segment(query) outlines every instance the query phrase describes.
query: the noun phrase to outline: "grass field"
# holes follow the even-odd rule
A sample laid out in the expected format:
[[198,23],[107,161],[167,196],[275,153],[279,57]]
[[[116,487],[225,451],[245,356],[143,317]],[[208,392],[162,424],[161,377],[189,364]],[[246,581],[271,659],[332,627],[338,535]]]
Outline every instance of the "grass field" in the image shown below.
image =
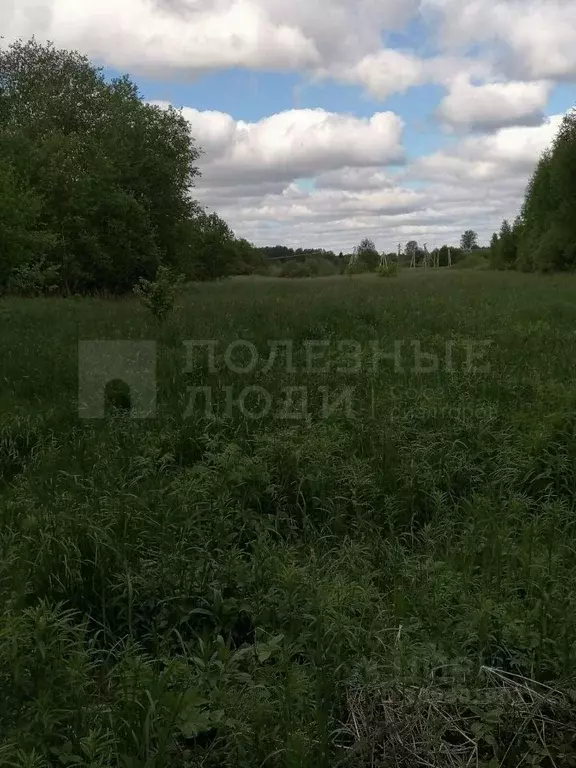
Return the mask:
[[[242,279],[190,287],[170,321],[160,328],[136,301],[4,299],[0,303],[0,683],[0,765],[159,768],[163,766],[322,768],[329,766],[576,766],[576,277],[483,272],[420,271],[389,280],[363,276],[307,280]],[[79,341],[156,341],[157,404],[154,418],[132,419],[121,385],[109,386],[106,418],[89,418],[79,407]],[[213,340],[214,366],[205,350],[183,342]],[[96,358],[83,372],[88,382],[99,370]]]

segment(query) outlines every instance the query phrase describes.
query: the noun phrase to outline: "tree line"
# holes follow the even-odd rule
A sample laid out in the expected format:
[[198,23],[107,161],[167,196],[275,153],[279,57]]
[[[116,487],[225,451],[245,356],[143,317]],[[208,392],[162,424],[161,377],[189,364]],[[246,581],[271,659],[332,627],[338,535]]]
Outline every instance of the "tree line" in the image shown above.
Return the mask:
[[572,109],[564,118],[559,131],[551,147],[543,153],[527,188],[525,198],[520,213],[514,222],[504,221],[499,232],[494,234],[491,241],[490,258],[493,266],[498,269],[511,269],[546,272],[568,270],[576,267],[576,149],[576,109]]
[[455,265],[472,252],[477,252],[485,256],[488,251],[478,246],[478,234],[472,230],[467,230],[461,237],[460,246],[444,245],[429,252],[425,243],[422,247],[416,240],[411,240],[404,245],[400,244],[395,252],[379,252],[373,240],[366,238],[350,252],[346,253],[322,249],[292,248],[282,245],[262,247],[255,249],[275,275],[289,277],[305,277],[358,272],[374,272],[385,266],[421,266],[426,265],[444,267]]

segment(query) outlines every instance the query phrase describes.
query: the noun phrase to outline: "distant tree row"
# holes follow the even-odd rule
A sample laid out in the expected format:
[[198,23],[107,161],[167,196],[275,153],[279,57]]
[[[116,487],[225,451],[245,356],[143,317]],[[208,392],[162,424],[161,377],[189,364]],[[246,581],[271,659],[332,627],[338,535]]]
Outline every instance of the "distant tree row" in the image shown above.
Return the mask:
[[553,271],[576,269],[576,109],[573,109],[564,119],[551,148],[543,154],[529,183],[521,213],[512,224],[505,219],[499,233],[494,234],[491,241],[491,259],[493,266],[499,269],[517,269],[525,271]]
[[301,262],[309,258],[321,258],[326,259],[336,266],[341,264],[346,258],[345,254],[341,252],[337,254],[333,251],[320,248],[293,248],[282,245],[276,245],[274,246],[255,247],[255,251],[265,260],[269,261],[280,261],[295,260]]

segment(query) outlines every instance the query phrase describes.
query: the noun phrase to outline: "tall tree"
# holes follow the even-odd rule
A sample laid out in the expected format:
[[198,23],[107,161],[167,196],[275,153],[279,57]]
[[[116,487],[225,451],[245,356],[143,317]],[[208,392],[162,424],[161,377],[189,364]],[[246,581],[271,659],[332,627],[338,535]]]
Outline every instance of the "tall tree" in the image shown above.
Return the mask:
[[152,277],[161,262],[185,269],[190,223],[196,208],[190,198],[190,189],[198,172],[195,164],[199,155],[186,120],[174,109],[162,109],[144,103],[135,85],[126,77],[107,82],[102,72],[80,54],[33,42],[17,42],[0,52],[0,152],[20,187],[40,203],[37,227],[54,237],[46,258],[58,267],[63,285],[72,292],[96,289],[127,291],[139,277]]
[[411,263],[413,259],[416,260],[419,248],[417,241],[413,240],[407,243],[405,247],[405,251],[406,260]]
[[524,269],[538,269],[542,271],[569,269],[576,266],[576,218],[573,213],[576,208],[576,110],[572,110],[563,120],[558,134],[550,150],[543,154],[529,183],[522,211],[518,265]]
[[189,255],[187,259],[189,274],[193,279],[203,281],[219,279],[242,270],[241,261],[244,246],[240,245],[230,227],[215,213],[208,213],[201,209],[197,209],[194,219],[190,223],[190,230]]
[[369,271],[374,271],[378,268],[380,261],[380,256],[373,241],[365,238],[356,249],[356,255],[359,262]]
[[498,238],[498,244],[494,266],[499,269],[514,269],[516,265],[517,254],[518,246],[516,234],[508,220],[504,220],[502,224]]
[[469,252],[477,248],[478,248],[478,233],[471,229],[464,232],[461,238],[461,249],[464,251]]

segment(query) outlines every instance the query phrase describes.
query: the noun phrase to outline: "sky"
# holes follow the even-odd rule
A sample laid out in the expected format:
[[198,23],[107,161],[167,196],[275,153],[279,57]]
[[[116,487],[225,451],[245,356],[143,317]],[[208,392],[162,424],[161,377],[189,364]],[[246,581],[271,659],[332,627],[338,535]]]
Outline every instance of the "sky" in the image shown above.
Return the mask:
[[512,219],[518,214],[526,185],[541,153],[550,145],[564,114],[576,103],[576,0],[0,0],[0,31],[4,43],[31,36],[84,52],[110,76],[128,72],[148,101],[181,109],[202,152],[194,197],[226,220],[238,235],[260,245],[280,244],[348,252],[365,237],[372,238],[379,250],[392,251],[413,238],[431,249],[444,243],[457,244],[464,229],[476,229],[483,245],[506,217]]

